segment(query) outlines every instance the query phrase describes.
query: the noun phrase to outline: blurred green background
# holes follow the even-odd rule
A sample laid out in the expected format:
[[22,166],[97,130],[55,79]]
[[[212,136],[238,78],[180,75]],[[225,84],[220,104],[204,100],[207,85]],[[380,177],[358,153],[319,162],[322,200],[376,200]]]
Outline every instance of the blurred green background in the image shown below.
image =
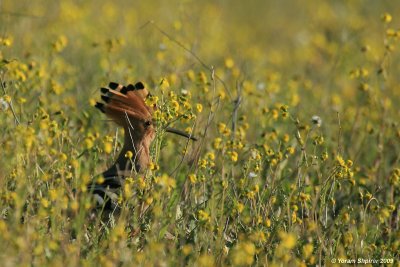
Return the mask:
[[[386,32],[379,16],[385,12],[399,13],[400,7],[395,1],[295,1],[210,1],[112,1],[0,1],[0,31],[3,36],[11,35],[15,41],[12,47],[2,50],[3,57],[28,60],[51,59],[51,45],[61,36],[65,36],[69,42],[60,56],[69,67],[64,71],[70,72],[81,85],[78,95],[83,97],[102,81],[109,79],[119,80],[154,79],[169,72],[182,76],[189,68],[202,69],[196,59],[167,38],[153,26],[156,25],[193,52],[209,66],[214,66],[217,70],[223,66],[226,58],[233,58],[236,66],[240,71],[239,80],[248,79],[264,83],[269,72],[278,72],[286,79],[298,76],[313,80],[312,96],[316,96],[316,101],[308,100],[318,107],[327,106],[333,93],[339,93],[351,97],[354,93],[348,80],[348,73],[353,69],[363,65],[372,68],[371,72],[376,72],[384,53],[383,38]],[[398,88],[397,76],[392,74],[390,85]],[[230,90],[235,91],[235,79],[228,81]],[[398,97],[398,90],[392,90],[384,94]],[[359,52],[365,45],[371,50],[367,53]],[[391,65],[397,63],[397,56],[393,56]]]
[[[0,94],[0,200],[2,216],[0,223],[0,249],[10,266],[21,259],[21,265],[53,263],[91,266],[98,263],[116,266],[138,264],[159,265],[166,262],[172,265],[195,264],[209,267],[212,263],[246,265],[270,260],[303,266],[338,257],[398,257],[399,240],[400,136],[400,60],[398,51],[400,36],[400,2],[391,0],[269,1],[194,1],[186,0],[158,1],[0,0],[0,76],[5,85]],[[183,130],[196,124],[194,132],[202,141],[189,144],[189,159],[180,165],[184,141],[170,137],[162,139],[161,152],[155,167],[141,180],[143,188],[137,188],[136,180],[131,189],[142,197],[125,199],[126,215],[115,228],[88,222],[85,217],[90,209],[89,197],[83,194],[74,199],[71,189],[83,187],[95,176],[111,165],[121,144],[121,132],[92,106],[99,98],[99,88],[111,81],[130,84],[142,80],[151,92],[162,99],[166,106],[183,97],[187,106],[178,112],[195,113],[191,120],[181,120],[174,124]],[[145,215],[136,216],[137,206],[150,203]],[[8,104],[11,100],[21,125],[17,126]],[[322,125],[311,122],[313,114],[322,118]],[[214,88],[211,69],[225,85],[217,81]],[[180,166],[172,177],[161,175],[169,172]],[[240,97],[241,102],[234,116],[235,101]],[[77,232],[77,242],[71,239],[71,232]],[[167,232],[173,237],[167,240],[163,234]],[[208,120],[207,136],[202,140]],[[19,223],[23,215],[28,223]]]

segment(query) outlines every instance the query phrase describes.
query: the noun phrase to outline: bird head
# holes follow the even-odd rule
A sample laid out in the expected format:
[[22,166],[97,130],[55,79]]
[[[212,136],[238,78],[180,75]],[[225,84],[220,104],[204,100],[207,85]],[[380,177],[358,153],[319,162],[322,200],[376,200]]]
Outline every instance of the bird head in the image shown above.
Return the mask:
[[[101,88],[101,97],[104,102],[97,102],[95,107],[105,114],[120,126],[124,128],[125,134],[123,151],[126,150],[133,150],[140,166],[143,167],[149,163],[149,149],[151,142],[155,139],[156,130],[152,115],[156,108],[155,106],[151,107],[146,104],[145,100],[150,94],[143,84],[144,83],[139,82],[134,85],[130,84],[126,86],[112,82],[108,84],[108,88]],[[182,131],[168,127],[163,130],[194,140],[196,140],[196,138]]]

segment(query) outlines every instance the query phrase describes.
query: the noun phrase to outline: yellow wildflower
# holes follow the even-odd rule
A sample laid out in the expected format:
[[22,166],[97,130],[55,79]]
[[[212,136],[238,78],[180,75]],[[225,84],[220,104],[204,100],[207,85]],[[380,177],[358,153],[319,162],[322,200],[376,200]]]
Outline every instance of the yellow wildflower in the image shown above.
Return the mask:
[[197,182],[197,178],[195,174],[190,174],[188,177],[190,182],[193,184],[195,184]]
[[131,151],[127,151],[125,154],[125,158],[132,159],[133,155],[133,152]]
[[229,69],[233,68],[235,64],[234,60],[232,58],[229,58],[225,59],[225,67]]
[[385,12],[387,13],[382,14],[381,18],[384,23],[390,23],[392,21],[392,17],[389,13]]
[[196,109],[198,113],[201,113],[203,109],[203,108],[202,104],[198,103],[196,105]]
[[233,162],[237,162],[238,158],[238,153],[236,151],[232,151],[230,154],[231,159]]
[[104,142],[104,149],[105,153],[110,154],[112,151],[112,147],[113,149],[112,143],[108,142]]
[[287,233],[282,231],[280,232],[279,233],[279,238],[280,236],[282,246],[287,249],[291,249],[295,247],[297,240],[297,238],[294,233]]
[[210,216],[207,212],[203,210],[199,210],[198,213],[198,217],[200,221],[205,222],[210,222],[211,220]]

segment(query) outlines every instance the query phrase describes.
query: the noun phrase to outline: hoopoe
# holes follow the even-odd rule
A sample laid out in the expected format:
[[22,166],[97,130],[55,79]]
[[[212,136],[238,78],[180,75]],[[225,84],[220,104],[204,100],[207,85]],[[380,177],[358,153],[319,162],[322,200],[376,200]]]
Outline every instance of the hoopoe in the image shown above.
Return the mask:
[[[118,193],[126,178],[131,176],[136,173],[147,168],[150,162],[150,146],[155,137],[156,132],[152,117],[152,113],[157,108],[146,105],[145,100],[150,94],[141,81],[134,85],[130,84],[126,86],[117,83],[111,82],[107,88],[101,88],[101,97],[104,103],[97,102],[95,107],[105,114],[120,126],[124,128],[124,142],[123,147],[116,161],[109,169],[102,173],[104,178],[104,182],[100,184],[92,183],[88,188],[94,195],[99,207],[103,207],[107,210],[113,210],[117,208]],[[195,141],[195,137],[184,132],[173,128],[167,127],[165,131],[177,134]]]

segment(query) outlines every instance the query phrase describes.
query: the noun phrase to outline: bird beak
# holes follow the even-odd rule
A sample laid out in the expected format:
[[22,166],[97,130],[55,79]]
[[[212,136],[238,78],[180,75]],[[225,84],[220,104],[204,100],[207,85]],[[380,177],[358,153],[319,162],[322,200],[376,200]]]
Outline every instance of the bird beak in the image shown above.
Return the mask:
[[197,138],[192,135],[180,130],[174,128],[168,127],[166,127],[165,130],[167,132],[173,133],[183,137],[185,137],[194,141],[197,141]]

